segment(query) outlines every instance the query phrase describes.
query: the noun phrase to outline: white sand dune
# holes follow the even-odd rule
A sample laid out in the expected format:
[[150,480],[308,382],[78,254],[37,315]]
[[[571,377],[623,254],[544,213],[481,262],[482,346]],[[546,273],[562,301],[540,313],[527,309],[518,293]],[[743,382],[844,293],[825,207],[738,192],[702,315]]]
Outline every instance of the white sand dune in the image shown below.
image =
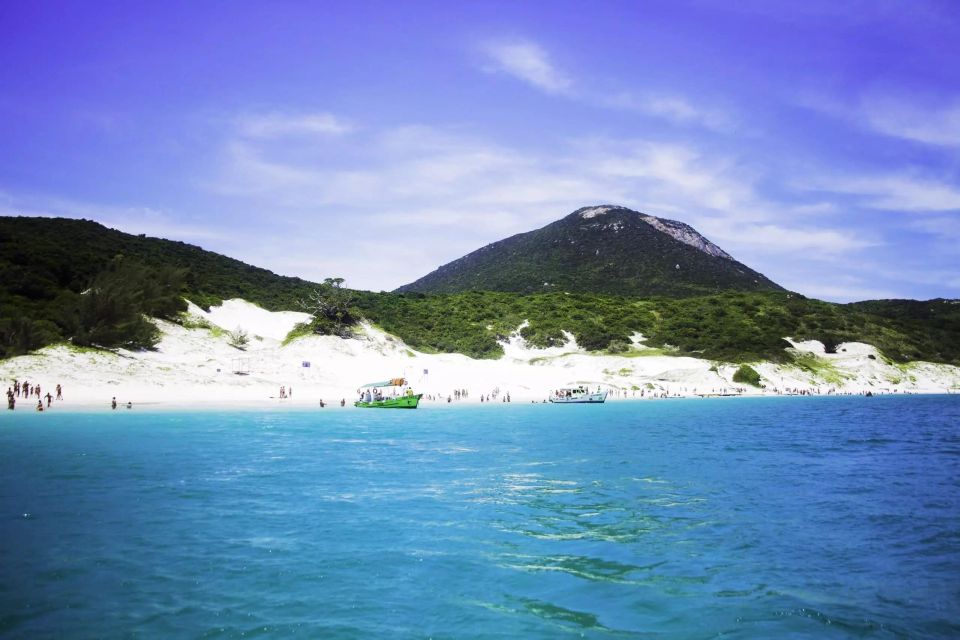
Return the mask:
[[[156,350],[143,352],[90,350],[61,345],[0,362],[0,376],[9,386],[15,379],[41,385],[44,394],[58,383],[64,387],[65,399],[52,407],[107,407],[114,396],[120,404],[159,404],[165,406],[317,406],[321,399],[334,406],[344,399],[349,407],[361,383],[405,376],[417,391],[433,397],[422,406],[443,403],[457,389],[467,389],[469,403],[500,390],[500,402],[508,392],[513,402],[543,401],[553,389],[578,383],[611,390],[610,400],[728,393],[763,394],[804,391],[815,393],[935,393],[960,392],[960,367],[919,362],[902,365],[888,363],[872,346],[859,343],[840,344],[835,354],[825,354],[821,342],[792,342],[798,352],[808,354],[805,367],[760,363],[753,366],[763,377],[765,390],[732,383],[737,366],[697,358],[673,356],[643,347],[642,336],[634,335],[634,350],[622,356],[588,354],[577,346],[571,335],[563,348],[531,349],[515,334],[504,346],[505,355],[497,360],[477,360],[458,354],[424,354],[408,347],[401,340],[365,323],[353,339],[311,335],[282,344],[289,331],[309,316],[295,312],[270,312],[242,300],[229,300],[207,312],[191,305],[189,312],[195,324],[202,321],[210,327],[189,328],[158,320],[163,336]],[[242,328],[251,339],[245,351],[231,347],[227,333]],[[293,398],[279,399],[280,385],[293,390]],[[37,402],[20,399],[17,409],[31,409]]]

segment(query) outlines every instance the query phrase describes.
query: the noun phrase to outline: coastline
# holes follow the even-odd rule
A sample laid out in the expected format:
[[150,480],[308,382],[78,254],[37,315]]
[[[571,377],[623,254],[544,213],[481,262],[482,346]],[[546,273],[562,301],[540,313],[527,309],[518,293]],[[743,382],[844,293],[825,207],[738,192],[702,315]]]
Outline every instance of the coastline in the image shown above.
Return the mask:
[[[321,408],[316,404],[305,403],[285,405],[272,404],[211,402],[207,403],[187,403],[172,401],[134,403],[131,411],[120,405],[115,411],[101,403],[54,403],[49,411],[56,415],[121,414],[136,412],[142,414],[245,413],[291,413],[366,412],[349,404],[342,408],[338,405]],[[860,394],[803,395],[753,394],[753,395],[703,397],[699,396],[679,396],[664,398],[630,399],[608,401],[603,405],[626,406],[641,406],[654,404],[708,401],[725,402],[774,401],[811,401],[852,400],[865,397]],[[476,402],[448,402],[422,403],[418,410],[431,412],[444,411],[473,410],[487,408],[491,411],[508,411],[512,409],[536,406],[549,407],[560,407],[550,402],[526,401],[480,403]],[[876,399],[960,397],[960,393],[931,393],[875,394]],[[9,417],[38,413],[31,408],[18,406],[17,410],[0,414],[0,423],[5,415]],[[570,411],[570,408],[558,408],[557,411]]]
[[[764,362],[752,364],[766,388],[751,387],[731,380],[739,365],[673,355],[644,347],[642,336],[634,335],[632,352],[620,355],[591,354],[579,348],[570,335],[565,346],[546,349],[529,349],[517,333],[504,343],[504,356],[497,360],[475,360],[459,354],[430,354],[419,352],[373,326],[363,323],[353,339],[307,335],[284,344],[285,335],[307,314],[267,311],[241,300],[230,300],[206,313],[191,304],[187,326],[157,320],[163,336],[154,352],[102,351],[59,345],[0,362],[3,391],[16,380],[41,384],[41,396],[62,384],[65,400],[52,402],[51,410],[108,410],[114,396],[120,412],[129,401],[136,408],[239,410],[318,409],[321,398],[329,409],[351,408],[361,384],[403,375],[423,398],[421,407],[481,403],[481,395],[496,405],[509,394],[511,403],[540,403],[555,389],[580,384],[609,391],[608,402],[721,396],[748,397],[859,395],[949,394],[960,391],[960,367],[920,362],[901,364],[889,362],[872,346],[860,343],[842,343],[834,354],[826,354],[820,342],[792,342],[805,366]],[[230,346],[228,332],[241,328],[252,336],[245,351]],[[35,411],[36,399],[17,398],[16,411]],[[278,399],[280,387],[293,390],[293,398]],[[455,391],[467,391],[458,400]]]

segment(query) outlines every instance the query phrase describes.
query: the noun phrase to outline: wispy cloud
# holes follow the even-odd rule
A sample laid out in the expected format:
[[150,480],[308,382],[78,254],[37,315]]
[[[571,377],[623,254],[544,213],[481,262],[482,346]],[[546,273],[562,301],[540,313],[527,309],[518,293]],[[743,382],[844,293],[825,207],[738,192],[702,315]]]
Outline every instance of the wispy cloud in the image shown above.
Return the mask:
[[951,104],[932,108],[927,108],[897,99],[887,98],[870,98],[864,101],[861,110],[864,122],[874,130],[882,134],[932,145],[945,146],[960,146],[960,97]]
[[818,93],[802,92],[793,99],[800,106],[835,118],[859,129],[884,136],[921,143],[937,147],[960,147],[960,94],[948,100],[933,101],[929,99],[877,94],[867,94],[848,101]]
[[846,254],[882,244],[878,239],[868,236],[835,230],[810,228],[796,225],[760,224],[743,224],[732,227],[721,221],[717,223],[708,223],[707,228],[714,237],[730,246],[743,244],[746,237],[747,243],[758,250],[765,250],[773,254],[796,253],[828,255],[835,254]]
[[238,117],[236,123],[237,129],[240,134],[247,137],[265,139],[294,136],[339,135],[351,132],[353,128],[350,124],[328,113],[287,113],[274,111],[266,113],[248,114]]
[[640,95],[624,92],[592,98],[600,105],[609,108],[631,111],[666,120],[679,125],[693,125],[714,131],[725,132],[733,130],[736,123],[728,112],[715,108],[708,108],[701,105],[696,105],[683,96],[664,93],[652,93]]
[[[255,211],[269,210],[276,225],[294,225],[289,232],[301,241],[322,242],[320,231],[295,221],[317,217],[327,219],[326,232],[346,234],[335,246],[325,244],[325,261],[337,263],[355,286],[393,288],[486,243],[546,224],[583,205],[617,202],[654,215],[677,218],[692,224],[741,260],[753,266],[776,257],[779,266],[793,261],[831,260],[881,244],[879,237],[845,231],[838,223],[825,228],[821,217],[833,211],[831,203],[819,197],[808,203],[773,201],[762,195],[758,187],[761,176],[733,156],[708,152],[689,144],[595,138],[570,140],[549,151],[532,151],[497,143],[458,130],[421,126],[404,126],[380,130],[366,128],[350,138],[331,139],[324,147],[324,157],[311,157],[309,140],[277,146],[234,132],[222,149],[221,162],[205,184],[216,193],[234,198],[239,206]],[[397,256],[386,237],[374,231],[400,225],[416,227],[421,240],[419,257]],[[400,262],[384,272],[383,261],[392,255]],[[333,166],[326,159],[330,154],[350,159]],[[265,266],[280,269],[284,266],[265,255]]]
[[839,177],[824,177],[815,178],[806,185],[807,188],[857,197],[863,206],[874,209],[909,212],[938,212],[960,210],[960,188],[928,178],[915,176],[911,173]]
[[[813,265],[825,263],[870,280],[859,259],[883,249],[886,241],[880,230],[864,230],[840,215],[847,205],[841,196],[854,195],[869,204],[900,198],[918,206],[913,184],[908,188],[888,177],[837,179],[809,194],[785,184],[772,192],[764,188],[771,176],[739,156],[692,144],[595,137],[568,140],[535,150],[497,142],[461,129],[421,126],[354,128],[351,134],[326,136],[321,150],[312,136],[271,137],[250,135],[247,119],[228,120],[215,165],[207,166],[199,184],[219,211],[229,211],[229,218],[173,216],[156,207],[105,206],[59,199],[0,197],[0,212],[93,218],[125,231],[194,241],[276,271],[317,280],[334,275],[347,277],[351,286],[389,290],[487,243],[549,223],[581,206],[610,202],[689,223],[740,260],[801,293],[837,299],[863,297],[865,292],[889,293],[869,284],[819,282]],[[419,241],[415,252],[397,249],[389,230],[399,227],[417,229]],[[939,215],[940,225],[922,229],[943,238],[954,228]],[[940,196],[922,206],[941,206],[956,194],[933,191]],[[929,183],[918,190],[929,193]]]
[[919,218],[913,221],[910,227],[932,235],[938,238],[947,239],[951,242],[960,242],[960,217],[956,216],[944,216],[937,215],[933,216]]
[[572,80],[552,63],[546,50],[534,42],[523,40],[489,42],[480,47],[487,59],[487,68],[493,71],[506,73],[548,93],[565,94],[571,90]]
[[483,69],[495,73],[503,73],[521,80],[539,90],[598,108],[631,112],[667,121],[679,126],[694,126],[721,132],[728,132],[735,128],[734,118],[724,110],[697,105],[683,96],[667,91],[647,91],[643,92],[602,90],[591,89],[588,82],[579,81],[557,66],[546,49],[531,40],[512,40],[508,41],[491,41],[481,45],[480,50],[484,57]]

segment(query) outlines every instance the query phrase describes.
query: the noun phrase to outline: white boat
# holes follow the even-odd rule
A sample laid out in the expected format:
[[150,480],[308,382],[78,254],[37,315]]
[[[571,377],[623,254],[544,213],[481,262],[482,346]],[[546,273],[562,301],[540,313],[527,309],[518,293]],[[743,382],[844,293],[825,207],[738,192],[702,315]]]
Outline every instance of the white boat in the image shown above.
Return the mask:
[[603,391],[591,392],[586,388],[581,385],[573,388],[563,388],[556,391],[548,400],[552,403],[601,403],[605,402],[608,391]]

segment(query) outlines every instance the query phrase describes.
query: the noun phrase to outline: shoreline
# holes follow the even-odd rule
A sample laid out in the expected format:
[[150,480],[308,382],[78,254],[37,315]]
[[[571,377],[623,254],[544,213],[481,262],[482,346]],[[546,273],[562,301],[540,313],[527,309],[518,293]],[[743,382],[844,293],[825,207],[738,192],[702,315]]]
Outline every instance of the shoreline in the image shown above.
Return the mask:
[[[569,334],[565,345],[544,349],[529,348],[517,332],[503,343],[504,355],[496,360],[475,360],[461,354],[430,354],[418,352],[395,337],[363,323],[353,338],[308,335],[286,342],[284,338],[305,313],[268,311],[242,300],[229,300],[207,312],[192,306],[187,326],[157,320],[163,338],[155,350],[141,352],[82,349],[66,345],[50,346],[32,354],[0,361],[0,389],[12,388],[14,380],[40,383],[43,397],[61,383],[66,404],[55,401],[50,410],[100,408],[107,411],[114,396],[121,412],[129,400],[136,407],[243,409],[263,410],[303,408],[316,409],[321,398],[329,409],[340,409],[341,399],[351,409],[359,387],[368,382],[403,377],[416,393],[424,393],[421,408],[454,404],[479,405],[481,396],[498,405],[508,393],[513,404],[540,403],[561,387],[581,386],[608,391],[607,402],[703,397],[787,397],[791,396],[945,394],[960,393],[960,367],[923,362],[893,363],[870,345],[846,342],[829,354],[818,341],[790,342],[798,362],[783,364],[764,362],[751,364],[765,388],[756,388],[732,380],[740,365],[665,353],[645,347],[642,335],[635,334],[628,354],[586,353]],[[225,334],[238,328],[246,329],[252,337],[245,351],[231,346]],[[35,411],[36,396],[16,398],[16,411]],[[281,386],[294,397],[279,399]]]
[[[348,403],[344,407],[328,404],[322,408],[315,403],[305,402],[287,404],[264,402],[260,403],[198,402],[193,403],[176,401],[164,402],[133,402],[133,407],[129,409],[119,403],[117,408],[113,409],[100,403],[75,403],[55,405],[41,413],[29,407],[6,410],[0,417],[0,424],[4,421],[2,415],[17,416],[27,413],[80,414],[102,413],[106,414],[147,413],[206,413],[210,412],[237,413],[285,413],[367,411]],[[750,394],[719,396],[686,395],[663,398],[630,398],[605,401],[604,405],[642,405],[652,403],[691,401],[782,400],[790,399],[819,400],[840,400],[865,399],[869,397],[858,393],[836,394]],[[450,403],[437,401],[422,403],[417,410],[435,411],[485,408],[506,410],[511,408],[535,406],[560,406],[550,402],[517,400],[509,402],[454,401]],[[910,392],[906,393],[875,393],[871,399],[947,397],[945,396],[960,396],[957,392]],[[407,413],[411,410],[394,410],[387,413]],[[384,410],[368,410],[381,414]]]

